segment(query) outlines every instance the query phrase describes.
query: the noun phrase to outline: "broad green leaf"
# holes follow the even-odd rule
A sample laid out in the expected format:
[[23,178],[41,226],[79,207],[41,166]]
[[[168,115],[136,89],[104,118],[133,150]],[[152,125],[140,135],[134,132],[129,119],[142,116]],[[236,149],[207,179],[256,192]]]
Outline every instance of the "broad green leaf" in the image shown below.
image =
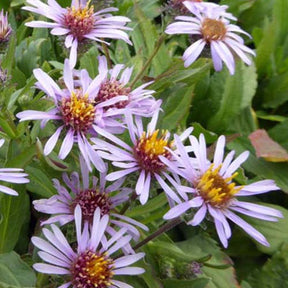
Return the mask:
[[13,251],[9,253],[0,254],[0,288],[31,288],[35,287],[36,283],[36,276],[34,271],[21,259],[19,255]]
[[[141,205],[133,207],[133,209],[130,209],[124,214],[130,217],[142,216],[160,209],[163,209],[163,207],[167,202],[167,198],[165,194],[166,193],[161,193],[161,194],[149,200],[145,205]],[[165,211],[162,210],[163,215]]]
[[273,76],[269,78],[269,82],[261,89],[261,93],[263,93],[263,107],[268,108],[276,108],[288,101],[288,72],[279,75]]
[[208,282],[209,284],[209,279],[203,278],[197,278],[199,279],[185,280],[171,279],[167,279],[163,280],[164,288],[203,288],[207,287]]
[[158,127],[165,129],[172,130],[176,128],[181,122],[181,121],[185,121],[188,115],[193,96],[193,91],[194,87],[188,87],[185,85],[178,85],[170,90],[165,91],[169,97],[165,99],[162,106],[163,110],[163,114],[159,116]]
[[168,93],[166,91],[167,88],[171,88],[171,83],[175,84],[181,82],[183,82],[190,86],[197,83],[209,73],[211,66],[211,62],[203,59],[199,59],[188,68],[184,68],[183,61],[179,60],[174,60],[169,68],[156,78],[154,82],[149,88],[154,90],[158,93],[162,93],[158,97],[163,99],[167,98]]
[[[220,250],[215,241],[208,237],[201,234],[182,242],[178,242],[177,245],[187,254],[191,254],[199,258],[204,257],[210,254],[212,256],[201,269],[205,278],[211,279],[205,288],[238,288],[239,286],[238,282],[236,278],[235,272],[233,267],[229,267],[232,263],[229,257],[225,253]],[[207,264],[211,264],[208,267]]]
[[282,146],[287,150],[288,150],[288,131],[287,127],[288,123],[288,119],[286,119],[286,120],[273,127],[273,128],[269,130],[269,135],[274,139]]
[[[260,77],[264,76],[265,75],[271,75],[272,69],[271,63],[273,55],[273,53],[275,49],[276,33],[276,27],[274,23],[270,21],[266,18],[265,24],[263,30],[259,29],[255,29],[252,34],[253,38],[255,39],[256,45],[256,56],[257,54],[255,61],[257,69],[257,71]],[[259,39],[258,41],[256,40]]]
[[231,76],[227,69],[224,70],[219,73],[215,73],[213,77],[207,97],[212,99],[216,108],[216,113],[211,114],[208,124],[208,129],[215,131],[222,132],[233,123],[236,117],[240,114],[242,110],[250,106],[257,86],[255,66],[246,66],[242,63],[237,63],[236,68],[235,75]]
[[[275,0],[269,0],[271,1],[263,0],[257,0],[255,1],[251,1],[251,7],[243,12],[240,16],[239,21],[240,24],[241,22],[241,27],[245,30],[249,32],[255,27],[262,27],[265,19],[263,15],[267,16],[272,17],[273,6],[275,2]],[[234,1],[232,0],[232,2],[236,2]]]
[[[138,4],[135,4],[134,7],[135,15],[137,19],[138,24],[141,35],[143,35],[142,44],[146,45],[146,54],[147,60],[154,52],[157,44],[158,45],[159,34],[154,24],[146,17]],[[170,63],[171,59],[168,54],[168,52],[164,44],[161,45],[157,53],[154,57],[151,64],[151,70],[149,75],[157,76],[161,73],[166,70]]]
[[89,75],[92,79],[98,75],[98,58],[99,54],[96,46],[92,46],[80,59],[80,65],[81,69],[85,69],[88,71]]
[[276,44],[280,45],[284,43],[284,42],[287,37],[288,31],[288,20],[287,22],[288,14],[288,1],[284,0],[275,0],[275,3],[273,7],[273,20],[275,21],[276,31],[276,37],[277,41]]
[[37,195],[43,198],[49,198],[55,194],[55,189],[52,183],[52,179],[49,178],[48,175],[39,169],[34,167],[28,166],[25,170],[29,175],[30,183],[27,184],[27,186],[28,190]]
[[257,270],[247,279],[251,287],[256,288],[284,288],[288,287],[288,276],[287,272],[288,268],[288,247],[287,242],[274,254],[272,258],[268,260],[261,270]]
[[9,41],[9,46],[7,50],[7,52],[2,63],[3,67],[3,69],[7,69],[9,73],[10,74],[12,70],[13,64],[14,66],[15,55],[16,41],[16,37],[14,36],[12,36]]
[[[30,216],[30,203],[28,195],[24,189],[18,184],[17,186],[16,184],[12,187],[20,194],[17,196],[12,196],[3,194],[0,202],[0,211],[3,220],[0,224],[0,253],[10,252],[15,246],[18,240],[19,235],[23,224],[26,220],[25,219]],[[1,282],[1,276],[0,279]]]

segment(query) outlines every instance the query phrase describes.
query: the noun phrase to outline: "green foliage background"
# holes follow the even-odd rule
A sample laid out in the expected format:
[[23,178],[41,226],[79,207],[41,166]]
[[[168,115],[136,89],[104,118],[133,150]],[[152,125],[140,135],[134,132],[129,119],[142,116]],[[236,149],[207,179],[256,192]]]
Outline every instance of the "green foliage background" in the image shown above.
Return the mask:
[[[235,75],[231,76],[226,69],[218,73],[214,72],[210,58],[201,58],[188,68],[184,69],[181,56],[189,40],[183,36],[163,37],[164,29],[173,18],[165,13],[166,2],[155,0],[116,0],[114,6],[119,8],[119,14],[131,18],[133,31],[130,35],[134,48],[121,41],[112,42],[110,49],[112,62],[134,67],[134,79],[153,53],[157,52],[137,84],[150,80],[155,82],[148,88],[155,90],[155,96],[163,101],[159,127],[174,132],[182,131],[185,127],[194,126],[194,135],[204,133],[210,145],[222,134],[227,135],[229,140],[228,148],[240,153],[245,150],[250,150],[250,156],[237,179],[240,185],[261,179],[274,179],[281,190],[248,200],[268,204],[282,211],[285,218],[274,224],[250,218],[246,220],[266,236],[271,245],[267,248],[255,243],[235,226],[228,250],[220,247],[217,236],[212,226],[193,228],[181,225],[142,248],[147,255],[141,264],[148,272],[138,277],[126,277],[121,279],[137,288],[205,288],[284,288],[288,287],[288,162],[273,163],[257,157],[248,137],[254,131],[259,128],[266,130],[272,139],[288,149],[287,109],[288,93],[288,0],[223,0],[219,3],[229,5],[229,10],[239,19],[237,24],[253,36],[253,40],[247,39],[247,45],[255,49],[257,54],[253,65],[248,67],[238,61]],[[30,241],[31,235],[39,233],[39,216],[30,205],[33,199],[48,198],[56,193],[51,178],[60,178],[63,171],[72,172],[77,150],[66,162],[58,160],[55,152],[45,158],[42,146],[54,130],[54,125],[49,123],[43,131],[36,122],[30,131],[31,122],[18,123],[15,114],[26,109],[45,110],[51,106],[50,102],[42,99],[43,94],[34,88],[35,79],[32,73],[34,68],[40,67],[55,79],[60,77],[65,54],[58,40],[45,29],[31,29],[24,25],[35,16],[20,9],[26,2],[21,0],[1,0],[0,7],[9,12],[9,19],[14,31],[6,54],[2,61],[2,67],[8,70],[12,77],[10,85],[1,88],[0,136],[8,141],[0,153],[0,160],[3,167],[21,167],[29,174],[30,183],[20,188],[15,186],[19,194],[18,198],[0,194],[1,221],[0,226],[0,287],[59,287],[59,278],[38,275],[31,269],[31,264],[38,259]],[[145,205],[132,207],[126,215],[148,224],[152,232],[165,222],[160,218],[168,209],[165,198],[160,194]],[[97,75],[97,57],[99,53],[96,46],[92,46],[88,51],[80,56],[78,66],[87,69],[91,77]],[[195,262],[201,266],[201,273],[196,275],[190,265]],[[64,6],[70,5],[70,0],[57,1]]]

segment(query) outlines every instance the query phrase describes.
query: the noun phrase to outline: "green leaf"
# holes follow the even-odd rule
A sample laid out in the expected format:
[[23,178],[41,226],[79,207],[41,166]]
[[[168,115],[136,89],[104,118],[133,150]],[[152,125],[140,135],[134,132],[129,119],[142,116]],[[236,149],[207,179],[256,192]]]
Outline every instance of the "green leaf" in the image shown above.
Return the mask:
[[208,129],[219,132],[222,132],[230,126],[238,115],[240,115],[241,111],[251,105],[251,102],[256,90],[257,84],[256,78],[257,78],[255,67],[254,65],[247,67],[241,62],[236,65],[235,75],[231,76],[226,68],[219,73],[215,73],[212,79],[210,88],[207,97],[211,99],[214,103],[214,107],[216,107],[216,113],[211,113],[211,116],[208,122]]
[[[160,209],[163,209],[163,206],[167,203],[167,199],[165,193],[161,193],[161,194],[155,197],[150,200],[144,205],[137,206],[132,209],[127,211],[125,215],[126,215],[132,218],[138,216],[142,216]],[[165,211],[162,211],[163,215]]]
[[22,288],[31,288],[35,287],[36,281],[36,277],[34,271],[23,261],[21,259],[18,254],[13,251],[12,252],[3,254],[0,255],[0,288],[15,288],[17,287]]
[[[19,235],[23,224],[30,215],[30,203],[28,195],[23,188],[21,190],[21,185],[15,185],[14,188],[20,194],[17,196],[12,196],[3,194],[0,202],[0,211],[2,215],[3,220],[0,224],[0,253],[4,253],[13,250],[18,240]],[[1,282],[1,276],[0,279]]]
[[269,135],[282,146],[286,148],[287,151],[288,149],[288,131],[287,127],[288,123],[288,119],[286,119],[286,120],[281,123],[280,123],[271,129],[269,131]]
[[165,99],[162,106],[163,110],[163,114],[159,116],[158,127],[165,129],[172,130],[176,128],[180,123],[182,121],[187,117],[189,112],[193,96],[194,87],[188,87],[185,85],[175,85],[170,91],[166,89],[166,92],[169,97]]
[[[160,37],[155,25],[151,22],[145,15],[138,4],[135,4],[134,6],[135,16],[136,14],[139,29],[138,36],[142,35],[141,44],[141,49],[145,49],[145,54],[141,53],[142,57],[146,55],[147,59],[153,54],[157,41]],[[171,59],[166,48],[163,43],[154,57],[152,61],[150,74],[154,76],[158,75],[164,71],[171,64]],[[147,47],[143,48],[143,43]]]
[[258,204],[276,209],[282,212],[284,218],[280,219],[276,222],[271,222],[258,219],[254,218],[248,217],[243,216],[249,223],[266,237],[270,245],[269,247],[264,246],[257,243],[257,246],[260,251],[271,255],[277,251],[284,242],[288,240],[288,228],[287,230],[288,222],[288,210],[280,206],[264,203],[256,203]]
[[211,65],[211,62],[204,59],[199,59],[188,68],[185,68],[182,60],[177,60],[173,61],[168,69],[156,78],[155,81],[149,88],[157,91],[157,93],[161,93],[158,98],[167,98],[167,94],[166,89],[172,86],[171,83],[175,84],[181,82],[185,83],[190,86],[191,86],[197,83],[209,73]]
[[181,288],[206,288],[209,281],[209,279],[203,278],[197,278],[199,279],[185,280],[171,279],[167,279],[163,280],[164,288],[176,288],[174,287]]
[[270,260],[266,262],[262,269],[255,272],[247,279],[252,288],[284,288],[288,287],[288,276],[287,272],[288,268],[288,244],[286,243],[276,252]]
[[90,77],[93,78],[97,76],[98,74],[98,58],[99,54],[96,46],[94,46],[88,50],[80,59],[80,65],[81,69],[86,69],[88,72]]
[[[192,254],[199,259],[206,256],[210,254],[211,256],[210,260],[204,263],[204,265],[201,269],[205,278],[211,279],[205,288],[238,288],[239,286],[238,281],[237,283],[235,272],[233,267],[229,267],[232,263],[229,257],[223,252],[220,249],[214,240],[202,234],[193,237],[185,241],[181,242],[177,242],[177,246],[186,254]],[[223,269],[219,269],[219,268],[227,266],[230,268]],[[208,263],[210,267],[207,266]],[[216,267],[220,267],[217,269]]]
[[30,181],[27,185],[28,190],[38,195],[43,198],[49,198],[55,194],[55,189],[52,183],[50,178],[42,171],[40,169],[29,166],[24,170],[29,174],[29,177]]
[[265,85],[261,91],[263,94],[263,107],[268,108],[276,108],[281,105],[287,101],[288,101],[288,72],[282,74],[274,76],[270,78],[269,77],[269,82]]

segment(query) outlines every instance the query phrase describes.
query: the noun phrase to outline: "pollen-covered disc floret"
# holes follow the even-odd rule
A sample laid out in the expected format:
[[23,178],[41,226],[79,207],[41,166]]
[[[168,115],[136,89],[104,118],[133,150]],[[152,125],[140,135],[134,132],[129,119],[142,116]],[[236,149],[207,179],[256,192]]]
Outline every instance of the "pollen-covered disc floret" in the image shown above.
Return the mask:
[[234,196],[242,187],[235,188],[236,184],[230,181],[238,175],[236,171],[232,176],[225,178],[219,174],[220,168],[221,170],[222,165],[218,166],[215,170],[213,164],[211,164],[207,171],[200,177],[196,185],[196,189],[199,194],[204,200],[207,203],[215,207],[224,207],[228,205],[230,201]]
[[111,209],[112,203],[107,193],[102,193],[99,191],[95,189],[86,189],[88,190],[80,191],[80,192],[76,197],[72,203],[71,207],[73,212],[75,208],[78,204],[79,204],[82,210],[83,218],[88,221],[91,222],[95,211],[99,206],[101,212],[101,216],[102,216],[109,213]]
[[165,157],[169,159],[171,157],[171,153],[164,148],[171,148],[173,143],[167,139],[167,131],[162,131],[162,135],[158,137],[159,131],[158,129],[152,133],[146,133],[145,131],[137,142],[134,148],[134,155],[136,160],[138,160],[139,166],[143,169],[150,172],[159,172],[166,166],[159,158],[160,155]]
[[85,35],[92,31],[94,27],[95,19],[93,15],[94,13],[94,9],[93,5],[89,7],[89,2],[85,7],[81,7],[75,8],[74,6],[70,8],[67,8],[67,12],[64,16],[64,23],[63,21],[64,27],[65,27],[70,30],[72,35],[79,41],[83,40]]
[[75,261],[71,271],[72,276],[73,280],[72,281],[73,287],[78,288],[105,288],[109,287],[112,283],[111,282],[113,275],[112,269],[113,265],[113,260],[109,258],[103,253],[99,253],[88,250],[79,255]]
[[211,40],[215,41],[219,40],[223,40],[226,34],[227,30],[225,24],[220,20],[205,18],[202,24],[201,30],[203,38],[209,43]]
[[63,119],[66,125],[73,128],[74,130],[82,132],[87,132],[92,125],[94,121],[95,115],[95,108],[92,101],[88,97],[88,95],[83,95],[81,90],[71,92],[71,97],[62,99],[61,107],[61,111],[63,115]]
[[[129,98],[129,93],[131,92],[131,88],[129,87],[125,87],[123,84],[116,80],[108,80],[104,82],[101,85],[99,92],[97,96],[97,103],[100,103],[108,100],[118,96],[128,96]],[[110,108],[117,108],[122,109],[120,108],[125,108],[126,106],[129,102],[129,100],[124,100],[104,108],[107,110]]]

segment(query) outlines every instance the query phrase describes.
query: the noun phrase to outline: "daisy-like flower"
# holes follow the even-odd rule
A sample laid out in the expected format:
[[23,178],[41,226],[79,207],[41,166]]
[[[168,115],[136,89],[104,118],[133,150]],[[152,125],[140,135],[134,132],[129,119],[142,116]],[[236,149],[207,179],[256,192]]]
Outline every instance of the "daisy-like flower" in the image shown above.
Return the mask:
[[[225,17],[231,19],[236,20],[236,19],[232,14],[225,11],[228,7],[227,5],[219,5],[215,3],[211,2],[205,2],[201,0],[169,0],[168,3],[168,7],[170,11],[177,12],[182,15],[190,14],[193,10],[196,14],[198,9],[200,11],[207,9],[217,9],[223,13]],[[188,9],[184,4],[184,2],[188,3],[188,4],[190,8]]]
[[77,59],[77,51],[78,45],[87,42],[87,40],[91,40],[108,44],[102,38],[121,39],[132,45],[127,34],[123,30],[132,30],[125,26],[127,22],[131,22],[129,18],[121,16],[111,16],[110,12],[118,11],[118,9],[113,7],[108,8],[95,12],[93,5],[89,5],[91,1],[81,0],[72,0],[71,7],[62,8],[55,0],[48,0],[48,5],[38,0],[27,0],[27,3],[32,5],[23,7],[23,9],[42,15],[53,21],[54,22],[37,21],[33,21],[26,23],[27,26],[41,28],[52,28],[51,34],[60,36],[65,35],[65,44],[66,48],[70,49],[70,59],[71,67],[75,66]]
[[121,96],[126,96],[127,100],[117,102],[117,103],[105,107],[105,111],[106,110],[110,109],[110,115],[114,114],[117,116],[122,115],[129,110],[131,114],[138,115],[144,117],[151,117],[155,111],[159,109],[162,101],[158,100],[156,101],[152,94],[156,91],[144,89],[153,82],[149,82],[142,85],[133,90],[129,86],[129,82],[134,68],[127,68],[122,64],[116,64],[113,69],[109,70],[107,65],[107,61],[105,56],[101,56],[98,58],[99,62],[98,70],[103,80],[100,87],[98,94],[95,99],[96,103],[101,103],[110,99]]
[[[116,207],[129,200],[129,196],[132,192],[132,189],[128,188],[121,188],[121,187],[125,179],[120,179],[107,187],[106,183],[106,173],[100,173],[100,179],[93,176],[91,186],[89,179],[89,171],[82,157],[80,157],[81,171],[82,182],[77,172],[72,173],[70,177],[65,173],[63,175],[63,179],[67,187],[61,185],[57,179],[54,179],[54,185],[57,190],[57,194],[48,199],[42,199],[33,201],[35,209],[43,213],[54,215],[47,220],[42,222],[41,225],[49,224],[58,222],[62,225],[74,220],[74,211],[77,204],[81,207],[83,219],[91,224],[95,210],[99,208],[102,216],[107,215],[111,216],[109,221],[115,226],[127,229],[128,233],[132,235],[134,240],[138,241],[140,234],[134,225],[147,231],[149,229],[146,226],[128,217],[116,213],[115,208]],[[109,227],[108,232],[113,233],[115,232]]]
[[82,214],[80,206],[77,206],[75,210],[75,222],[78,247],[76,251],[72,249],[67,240],[59,228],[53,224],[51,226],[52,232],[44,227],[43,233],[47,241],[38,237],[32,237],[32,243],[41,250],[37,253],[46,263],[36,263],[32,267],[39,272],[46,274],[65,275],[69,281],[57,288],[66,288],[70,287],[77,288],[90,288],[97,287],[102,288],[106,287],[133,288],[129,285],[114,278],[118,275],[136,275],[144,273],[144,269],[137,267],[128,267],[144,257],[144,253],[123,256],[118,258],[113,257],[113,254],[126,245],[131,240],[131,236],[125,234],[125,230],[121,230],[115,234],[108,241],[104,234],[109,222],[109,215],[101,216],[100,208],[96,210],[93,217],[93,224],[90,228],[87,221],[84,223],[84,227],[82,232]]
[[80,79],[74,82],[73,77],[73,72],[70,67],[68,60],[66,58],[64,66],[64,80],[65,88],[60,89],[57,83],[46,73],[40,69],[34,69],[33,74],[38,81],[35,86],[44,91],[46,95],[54,101],[55,106],[49,112],[29,110],[21,112],[16,115],[21,121],[32,120],[42,120],[42,127],[50,120],[55,120],[59,123],[59,127],[46,143],[44,149],[44,154],[47,155],[53,150],[62,132],[65,136],[59,152],[59,159],[65,159],[71,150],[75,141],[78,144],[81,154],[85,160],[90,171],[91,169],[90,161],[99,171],[104,172],[106,167],[103,161],[92,147],[88,139],[91,134],[95,136],[95,126],[99,125],[108,129],[110,124],[114,132],[116,124],[119,128],[119,123],[109,118],[109,113],[104,111],[104,106],[109,106],[118,101],[126,100],[128,96],[121,96],[110,99],[101,103],[95,103],[95,96],[98,93],[102,80],[99,74],[95,79],[91,80],[86,70],[81,70],[80,75]]
[[[111,144],[106,145],[101,139],[91,139],[96,144],[95,148],[104,151],[99,151],[99,153],[102,157],[112,161],[112,164],[117,167],[122,168],[122,170],[110,173],[106,178],[109,181],[113,181],[124,177],[135,172],[139,172],[139,177],[136,184],[135,190],[137,195],[140,195],[140,200],[141,204],[145,204],[148,200],[151,181],[154,177],[163,188],[169,197],[173,199],[177,202],[180,200],[176,194],[170,189],[166,189],[165,181],[160,176],[170,177],[165,173],[166,169],[166,165],[159,159],[159,155],[170,159],[171,155],[167,148],[173,149],[173,141],[169,139],[171,134],[167,131],[162,131],[156,130],[156,126],[159,112],[159,109],[153,116],[145,131],[144,131],[141,118],[135,116],[135,124],[130,113],[125,114],[126,120],[132,144],[131,146],[100,128],[97,128],[97,132],[121,147],[120,148]],[[183,140],[188,137],[192,130],[192,128],[185,130],[180,137]]]
[[[170,169],[188,182],[190,186],[181,186],[181,193],[185,192],[190,198],[170,209],[164,216],[164,219],[171,219],[183,215],[188,211],[198,209],[194,216],[187,224],[195,226],[201,223],[207,214],[211,216],[214,222],[219,237],[224,247],[228,247],[228,240],[231,236],[231,230],[227,218],[240,227],[253,238],[260,243],[269,247],[269,244],[263,235],[236,214],[239,213],[268,221],[278,221],[278,219],[283,217],[280,211],[272,208],[252,203],[241,201],[237,199],[238,197],[255,195],[279,189],[275,184],[273,180],[266,180],[260,181],[247,185],[237,186],[233,180],[237,175],[236,171],[240,166],[249,157],[249,152],[245,151],[233,160],[235,151],[232,151],[224,158],[225,140],[225,136],[220,136],[217,142],[213,161],[212,162],[207,158],[206,149],[206,142],[204,137],[201,133],[199,141],[194,135],[189,137],[195,156],[193,159],[189,156],[179,138],[176,135],[176,144],[179,154],[174,155],[178,162],[178,166],[165,158],[161,159]],[[195,161],[198,168],[195,168]]]
[[[29,175],[25,173],[23,173],[23,169],[19,168],[0,168],[0,181],[12,183],[22,184],[29,183],[29,179],[25,178]],[[14,189],[7,187],[3,185],[0,185],[0,192],[2,192],[9,195],[17,196],[18,194]],[[2,147],[5,141],[4,139],[0,139],[0,148]]]
[[228,19],[231,14],[220,8],[213,8],[209,7],[205,9],[195,9],[192,3],[185,1],[183,4],[195,15],[193,16],[180,16],[176,17],[177,22],[168,25],[165,32],[168,34],[188,34],[200,38],[187,48],[183,54],[184,66],[187,67],[193,63],[199,56],[206,45],[209,45],[211,50],[211,55],[215,70],[218,71],[222,70],[223,62],[225,63],[231,75],[233,75],[235,71],[235,61],[234,56],[236,55],[242,59],[247,65],[251,65],[252,62],[248,55],[252,55],[255,56],[255,52],[251,49],[244,45],[244,39],[236,33],[246,34],[248,37],[252,37],[239,27],[231,23]]

